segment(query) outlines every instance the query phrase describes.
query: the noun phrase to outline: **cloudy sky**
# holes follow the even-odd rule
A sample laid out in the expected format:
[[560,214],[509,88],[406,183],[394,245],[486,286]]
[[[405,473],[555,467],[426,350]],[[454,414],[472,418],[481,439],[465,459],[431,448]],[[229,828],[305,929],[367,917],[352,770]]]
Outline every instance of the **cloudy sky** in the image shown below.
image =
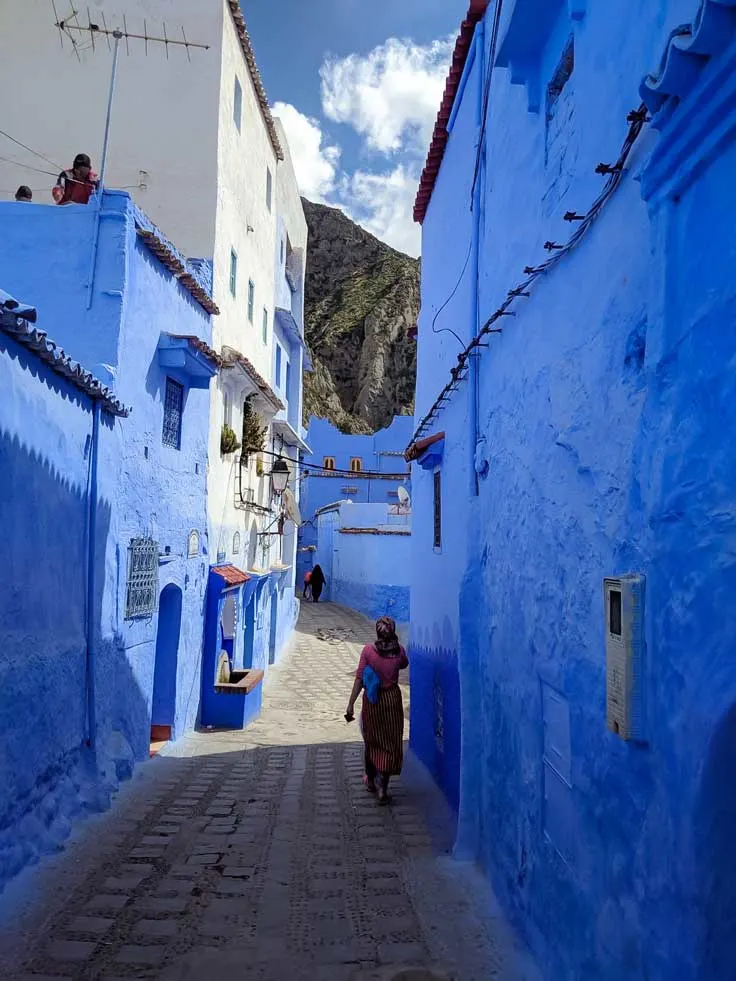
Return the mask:
[[312,0],[243,0],[243,8],[269,97],[287,132],[303,196],[339,206],[374,234],[395,247],[415,255],[419,253],[419,230],[411,218],[413,201],[443,89],[456,32],[467,9],[466,0]]

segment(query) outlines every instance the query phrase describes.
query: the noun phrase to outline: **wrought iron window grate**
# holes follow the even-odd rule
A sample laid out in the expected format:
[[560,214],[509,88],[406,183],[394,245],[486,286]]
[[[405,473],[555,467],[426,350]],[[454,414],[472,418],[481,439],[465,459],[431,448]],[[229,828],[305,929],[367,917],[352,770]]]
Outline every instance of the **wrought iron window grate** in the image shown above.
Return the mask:
[[441,549],[442,539],[441,488],[441,474],[439,470],[434,471],[434,498],[433,502],[434,510],[434,517],[433,540],[434,548]]
[[163,431],[162,441],[164,445],[170,446],[178,450],[181,445],[181,436],[184,389],[182,385],[167,377],[165,396]]
[[147,538],[131,539],[128,551],[128,573],[127,578],[125,619],[132,619],[150,615],[156,612],[158,600],[159,547],[157,542]]

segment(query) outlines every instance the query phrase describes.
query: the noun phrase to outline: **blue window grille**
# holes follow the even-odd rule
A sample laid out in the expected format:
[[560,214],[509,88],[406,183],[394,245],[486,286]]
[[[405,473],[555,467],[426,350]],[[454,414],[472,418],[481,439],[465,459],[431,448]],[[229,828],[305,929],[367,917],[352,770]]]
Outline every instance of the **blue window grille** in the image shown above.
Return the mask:
[[248,318],[251,323],[253,323],[254,315],[254,298],[255,286],[253,280],[249,280],[248,289]]
[[263,339],[263,343],[267,345],[268,337],[268,312],[266,308],[264,308],[263,313],[262,333]]
[[158,543],[148,538],[131,539],[128,551],[128,567],[126,587],[125,619],[132,619],[149,616],[156,612],[159,592],[158,588],[159,552]]
[[240,82],[236,75],[234,83],[234,101],[233,116],[236,127],[239,132],[241,128],[242,106],[242,87]]
[[181,437],[184,387],[172,379],[166,378],[166,384],[164,412],[162,443],[178,450],[181,445]]
[[270,168],[267,168],[266,183],[266,201],[269,212],[271,211],[272,207],[272,195],[273,183],[272,174]]
[[230,259],[230,291],[232,296],[236,297],[237,281],[237,253],[231,248]]
[[289,395],[291,378],[291,364],[289,360],[286,360],[285,373],[285,391],[287,400]]
[[276,344],[275,363],[275,383],[277,388],[280,388],[281,382],[281,371],[282,353],[280,345]]

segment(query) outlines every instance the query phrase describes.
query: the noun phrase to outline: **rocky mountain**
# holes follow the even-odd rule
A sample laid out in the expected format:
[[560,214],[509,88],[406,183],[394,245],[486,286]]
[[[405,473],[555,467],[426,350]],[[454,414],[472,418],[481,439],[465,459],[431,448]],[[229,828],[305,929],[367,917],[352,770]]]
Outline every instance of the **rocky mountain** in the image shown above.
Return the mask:
[[316,371],[305,378],[304,414],[326,417],[346,433],[370,433],[388,425],[394,415],[413,413],[416,366],[416,345],[408,333],[416,325],[419,309],[420,262],[388,247],[336,209],[302,199],[309,230],[305,299],[305,332]]

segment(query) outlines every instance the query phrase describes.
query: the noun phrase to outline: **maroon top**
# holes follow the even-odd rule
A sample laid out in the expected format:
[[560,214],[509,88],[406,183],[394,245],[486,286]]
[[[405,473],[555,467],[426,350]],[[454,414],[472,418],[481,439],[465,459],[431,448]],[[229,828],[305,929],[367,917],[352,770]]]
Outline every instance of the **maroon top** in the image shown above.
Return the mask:
[[356,678],[361,679],[366,666],[370,666],[380,678],[382,688],[391,688],[398,683],[400,671],[408,666],[408,659],[404,648],[400,646],[400,655],[393,657],[382,657],[372,643],[364,647],[361,653],[359,664],[356,673]]

